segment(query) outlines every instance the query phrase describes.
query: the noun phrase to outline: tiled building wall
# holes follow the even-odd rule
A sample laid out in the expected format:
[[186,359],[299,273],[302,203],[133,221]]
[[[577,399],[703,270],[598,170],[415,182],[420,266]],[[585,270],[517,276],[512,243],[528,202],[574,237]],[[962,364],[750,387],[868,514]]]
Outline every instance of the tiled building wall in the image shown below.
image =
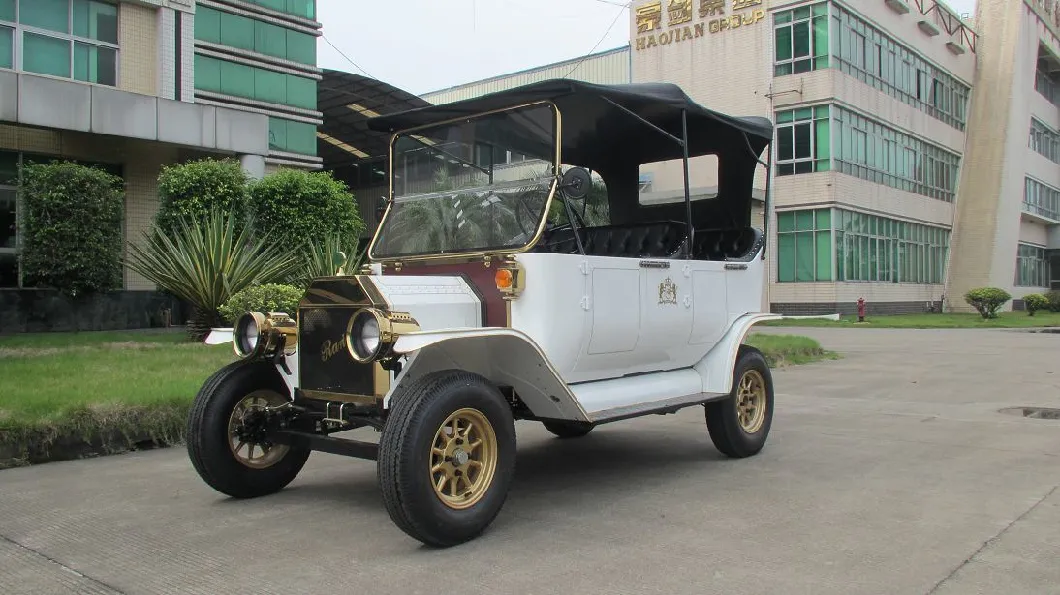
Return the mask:
[[119,80],[119,89],[147,95],[158,95],[159,31],[157,15],[158,9],[125,2],[120,5],[119,20],[119,43],[120,47]]

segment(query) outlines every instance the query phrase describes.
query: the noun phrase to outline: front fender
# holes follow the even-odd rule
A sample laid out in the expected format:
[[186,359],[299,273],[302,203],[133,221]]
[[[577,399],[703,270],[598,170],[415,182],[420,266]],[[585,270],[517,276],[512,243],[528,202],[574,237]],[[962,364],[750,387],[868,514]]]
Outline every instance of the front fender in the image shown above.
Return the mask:
[[588,422],[589,417],[539,346],[528,336],[518,331],[504,328],[469,328],[409,333],[398,338],[393,349],[394,353],[406,355],[410,358],[384,400],[384,407],[389,408],[390,398],[416,379],[432,372],[448,369],[458,369],[479,374],[499,386],[511,386],[536,417]]
[[781,319],[782,315],[765,313],[748,313],[737,318],[723,337],[693,368],[701,375],[703,382],[703,393],[728,394],[732,389],[732,376],[739,348],[752,326],[760,322]]

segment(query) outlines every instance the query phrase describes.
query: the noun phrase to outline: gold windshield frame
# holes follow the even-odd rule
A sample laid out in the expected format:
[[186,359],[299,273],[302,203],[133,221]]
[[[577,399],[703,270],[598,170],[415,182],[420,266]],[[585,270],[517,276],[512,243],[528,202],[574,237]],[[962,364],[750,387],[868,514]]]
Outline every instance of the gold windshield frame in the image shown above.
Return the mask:
[[[540,240],[544,232],[553,200],[558,189],[562,159],[562,114],[554,102],[548,100],[514,105],[469,116],[444,120],[398,131],[391,135],[388,150],[388,202],[387,207],[377,226],[369,245],[367,257],[368,262],[385,264],[394,262],[409,263],[429,261],[460,260],[474,259],[479,257],[517,254],[526,252],[534,247]],[[547,106],[552,109],[554,121],[553,129],[555,148],[555,157],[553,179],[537,229],[529,242],[522,246],[488,250],[472,250],[465,252],[449,252],[442,254],[429,254],[376,257],[374,251],[394,203],[394,147],[399,136],[406,135],[421,130],[462,122],[470,121],[492,115],[520,110],[538,106]]]

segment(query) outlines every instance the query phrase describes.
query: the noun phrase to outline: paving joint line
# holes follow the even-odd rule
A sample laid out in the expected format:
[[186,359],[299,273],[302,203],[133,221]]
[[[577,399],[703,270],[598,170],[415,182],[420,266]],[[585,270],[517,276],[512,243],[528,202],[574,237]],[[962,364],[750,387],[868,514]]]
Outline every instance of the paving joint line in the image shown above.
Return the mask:
[[977,558],[981,553],[994,544],[1008,531],[1017,523],[1024,519],[1030,514],[1040,505],[1060,489],[1060,485],[1054,487],[1024,512],[1004,527],[996,534],[987,540],[974,552],[963,561],[948,574],[935,584],[933,588],[926,593],[926,595],[932,595],[937,592],[944,584],[955,576],[958,572]]
[[98,586],[111,591],[119,595],[124,595],[124,592],[100,580],[85,574],[40,551],[22,544],[4,535],[0,534],[0,538],[16,547],[46,560],[60,567],[63,571],[71,573]]

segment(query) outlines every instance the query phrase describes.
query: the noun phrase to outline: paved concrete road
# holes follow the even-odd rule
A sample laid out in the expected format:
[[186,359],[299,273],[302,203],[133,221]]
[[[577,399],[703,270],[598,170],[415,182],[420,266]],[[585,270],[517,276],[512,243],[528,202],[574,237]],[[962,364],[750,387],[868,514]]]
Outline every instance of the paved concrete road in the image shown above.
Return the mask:
[[486,535],[467,545],[443,551],[425,549],[391,525],[378,494],[373,464],[317,453],[290,489],[258,501],[229,501],[203,486],[180,449],[0,471],[0,593],[443,593],[465,595],[477,593],[786,593],[1060,593],[1060,422],[1028,419],[996,413],[1007,405],[1060,405],[1060,337],[1004,331],[782,330],[812,335],[845,354],[845,359],[777,372],[778,400],[771,440],[760,456],[742,461],[725,460],[712,448],[699,409],[605,426],[580,440],[558,441],[533,424],[520,424],[518,476],[506,507]]

